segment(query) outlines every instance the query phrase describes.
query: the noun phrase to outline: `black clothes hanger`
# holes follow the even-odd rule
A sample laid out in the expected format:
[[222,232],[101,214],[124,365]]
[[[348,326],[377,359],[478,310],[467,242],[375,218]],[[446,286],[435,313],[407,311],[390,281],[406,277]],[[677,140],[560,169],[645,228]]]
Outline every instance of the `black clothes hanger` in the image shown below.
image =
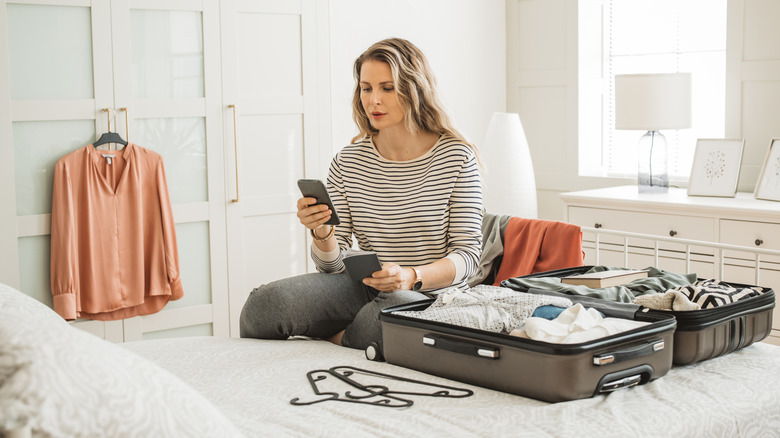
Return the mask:
[[308,401],[302,401],[297,397],[289,401],[293,405],[301,406],[314,404],[326,401],[336,401],[399,408],[408,407],[412,405],[413,401],[387,395],[384,391],[377,392],[361,387],[352,388],[369,393],[358,397],[352,395],[349,390],[342,394],[338,392],[324,391],[319,385],[329,377],[337,377],[329,370],[312,370],[306,374],[315,396],[323,397]]
[[[93,143],[93,147],[97,148],[100,145],[113,143],[116,144],[120,144],[125,147],[128,144],[126,140],[122,138],[119,134],[115,132],[111,132],[111,121],[110,108],[106,108],[105,110],[108,114],[108,132],[103,133],[99,139]],[[127,110],[123,108],[126,111]],[[110,151],[110,145],[109,148]]]
[[[309,401],[302,401],[297,397],[289,401],[293,405],[309,405],[326,401],[336,401],[365,404],[388,407],[401,408],[412,406],[414,401],[397,396],[399,394],[417,396],[461,398],[473,395],[473,391],[463,388],[458,388],[411,379],[348,366],[338,366],[325,370],[313,370],[306,374],[314,394],[320,397]],[[330,377],[334,377],[349,389],[343,392],[324,391],[321,384]],[[380,383],[386,383],[385,381],[395,382],[402,386],[407,386],[406,390],[400,388],[392,389]],[[354,378],[358,376],[369,377],[374,381],[370,384],[366,384],[359,382]],[[410,391],[411,388],[420,388],[424,391]]]
[[[338,366],[328,369],[330,373],[345,382],[355,387],[368,392],[384,394],[400,394],[416,396],[462,398],[473,395],[473,391],[463,388],[459,388],[412,379],[349,366]],[[386,380],[393,382],[406,383],[405,388],[398,387],[394,389],[390,389],[386,386],[375,384],[364,384],[357,381],[359,376],[369,377],[379,382]],[[424,390],[411,391],[412,388],[418,388]],[[359,398],[348,394],[347,395],[354,398]],[[428,391],[424,391],[427,387]]]
[[122,144],[120,145],[127,146],[127,141],[122,138],[118,133],[114,132],[107,132],[102,134],[100,138],[92,144],[96,148],[101,145],[109,143]]

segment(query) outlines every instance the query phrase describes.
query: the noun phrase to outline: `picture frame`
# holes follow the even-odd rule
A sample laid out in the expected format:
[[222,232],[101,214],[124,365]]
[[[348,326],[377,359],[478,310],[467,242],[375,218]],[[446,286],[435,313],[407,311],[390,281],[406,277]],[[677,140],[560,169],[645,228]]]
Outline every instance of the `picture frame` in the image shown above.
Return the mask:
[[758,179],[754,193],[754,198],[775,201],[780,201],[780,138],[772,138]]
[[740,170],[745,139],[698,139],[697,142],[690,175],[687,194],[691,196],[735,197]]

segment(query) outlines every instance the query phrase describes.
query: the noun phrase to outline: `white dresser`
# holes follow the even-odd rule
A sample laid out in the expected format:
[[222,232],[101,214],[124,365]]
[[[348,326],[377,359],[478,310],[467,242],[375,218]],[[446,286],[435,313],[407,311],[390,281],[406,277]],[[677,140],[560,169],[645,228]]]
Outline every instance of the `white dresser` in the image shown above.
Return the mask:
[[[780,202],[756,200],[751,193],[738,193],[735,198],[724,198],[688,196],[685,189],[670,188],[668,193],[638,193],[636,185],[565,193],[560,194],[565,206],[564,218],[568,222],[583,226],[737,245],[780,250]],[[717,269],[713,263],[720,255],[711,249],[691,250],[690,255],[686,256],[681,246],[666,242],[659,244],[660,256],[657,260],[652,257],[653,242],[636,239],[627,241],[620,237],[602,235],[599,242],[599,264],[640,268],[656,264],[661,268],[676,272],[695,272],[701,277],[718,277]],[[747,253],[727,252],[723,254],[725,260],[723,275],[729,281],[756,285],[755,258]],[[780,294],[780,257],[761,256],[758,285],[772,288]],[[595,238],[586,234],[583,242],[587,265],[595,262]],[[780,346],[780,308],[776,307],[773,320],[773,333],[766,341]],[[624,245],[628,246],[628,256],[623,253]],[[686,257],[690,258],[690,265],[686,265]]]

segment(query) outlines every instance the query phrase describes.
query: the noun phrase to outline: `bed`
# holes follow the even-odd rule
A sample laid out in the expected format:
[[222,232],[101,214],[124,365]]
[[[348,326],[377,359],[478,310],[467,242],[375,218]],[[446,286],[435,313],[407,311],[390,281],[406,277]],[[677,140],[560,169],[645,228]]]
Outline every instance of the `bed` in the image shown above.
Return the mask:
[[[780,433],[780,347],[758,344],[728,356],[687,367],[674,368],[664,377],[646,385],[584,400],[551,404],[441,379],[388,364],[366,361],[361,352],[314,340],[266,341],[219,338],[192,338],[129,343],[126,348],[162,366],[205,395],[247,436],[358,436],[391,437],[427,436],[434,437],[539,436],[705,436],[709,437],[764,436]],[[464,398],[409,397],[415,404],[401,409],[339,402],[330,400],[307,406],[291,406],[290,400],[297,397],[307,400],[316,399],[306,379],[307,371],[345,365],[471,390],[475,394]]]
[[[343,436],[399,437],[418,436],[476,437],[493,436],[729,436],[778,436],[780,429],[780,347],[759,343],[729,355],[689,366],[673,368],[666,376],[644,385],[586,399],[552,404],[455,382],[381,362],[367,361],[361,351],[336,346],[325,341],[300,338],[280,341],[211,337],[194,337],[141,341],[116,345],[69,326],[45,305],[7,286],[0,285],[0,425],[8,430],[27,427],[34,436],[178,437],[261,436],[288,437]],[[334,367],[351,367],[419,382],[474,392],[468,397],[436,397],[420,395],[403,395],[414,404],[402,408],[330,400],[315,394],[306,375],[315,370],[328,370]],[[293,399],[314,404],[291,405]]]
[[[362,351],[335,346],[327,341],[299,338],[281,341],[211,337],[187,337],[112,344],[69,325],[48,307],[9,286],[0,284],[0,436],[22,436],[107,437],[317,437],[321,436],[424,437],[548,436],[617,437],[733,437],[780,436],[780,347],[760,342],[725,356],[690,365],[673,367],[666,375],[649,383],[590,398],[553,404],[452,381],[382,362],[367,361]],[[381,401],[383,395],[354,388],[337,378],[339,371],[350,370],[365,385],[381,385],[394,391],[395,399]],[[715,258],[723,273],[723,254]]]

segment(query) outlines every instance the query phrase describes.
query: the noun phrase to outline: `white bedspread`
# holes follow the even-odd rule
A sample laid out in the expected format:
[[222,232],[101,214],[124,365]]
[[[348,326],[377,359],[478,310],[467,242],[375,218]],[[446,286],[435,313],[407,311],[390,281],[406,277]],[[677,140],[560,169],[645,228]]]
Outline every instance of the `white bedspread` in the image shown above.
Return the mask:
[[[361,351],[338,347],[325,341],[298,339],[279,341],[200,337],[143,341],[124,344],[126,348],[164,367],[201,392],[249,437],[484,437],[523,436],[608,437],[612,436],[673,437],[737,437],[780,436],[780,347],[756,344],[735,353],[694,365],[673,368],[666,376],[648,384],[589,399],[553,404],[455,382],[384,363],[366,361]],[[332,401],[305,406],[294,406],[289,403],[295,396],[307,401],[315,398],[306,376],[307,371],[330,368],[345,365],[473,390],[475,395],[465,398],[411,397],[414,406],[400,409]]]

